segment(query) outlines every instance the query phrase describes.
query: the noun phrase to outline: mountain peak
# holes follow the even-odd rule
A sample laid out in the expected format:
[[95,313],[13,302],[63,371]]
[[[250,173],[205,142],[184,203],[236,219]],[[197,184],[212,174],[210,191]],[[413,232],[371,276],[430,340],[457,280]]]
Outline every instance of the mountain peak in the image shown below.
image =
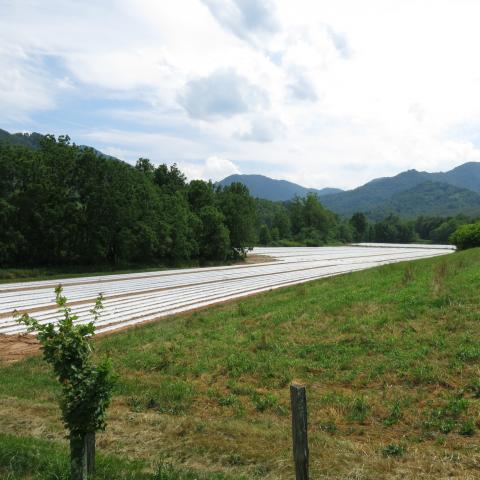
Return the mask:
[[330,188],[319,189],[307,188],[286,180],[280,180],[257,174],[233,174],[218,182],[218,185],[227,186],[235,182],[243,183],[249,190],[252,196],[273,201],[287,201],[297,196],[303,197],[311,193],[321,196],[343,192],[340,189]]

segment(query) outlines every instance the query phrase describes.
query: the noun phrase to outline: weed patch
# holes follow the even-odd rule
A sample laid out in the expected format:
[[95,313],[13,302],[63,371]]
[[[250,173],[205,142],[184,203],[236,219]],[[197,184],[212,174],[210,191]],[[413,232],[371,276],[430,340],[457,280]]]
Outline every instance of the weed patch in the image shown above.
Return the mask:
[[382,449],[382,454],[385,456],[398,457],[404,455],[406,449],[402,446],[397,444],[389,444]]

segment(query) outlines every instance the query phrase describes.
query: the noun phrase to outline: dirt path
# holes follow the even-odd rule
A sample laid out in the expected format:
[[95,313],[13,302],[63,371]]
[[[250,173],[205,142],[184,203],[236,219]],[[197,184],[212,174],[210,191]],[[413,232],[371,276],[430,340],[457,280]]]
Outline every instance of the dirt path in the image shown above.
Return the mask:
[[39,343],[34,336],[29,334],[7,335],[0,335],[0,364],[10,364],[23,359],[24,358],[40,351],[40,347]]

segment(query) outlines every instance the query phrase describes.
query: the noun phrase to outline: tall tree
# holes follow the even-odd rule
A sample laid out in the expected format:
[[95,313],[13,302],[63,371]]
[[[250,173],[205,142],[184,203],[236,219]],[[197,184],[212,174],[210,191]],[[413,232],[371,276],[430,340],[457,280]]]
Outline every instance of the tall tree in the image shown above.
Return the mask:
[[256,237],[255,227],[256,221],[256,213],[254,200],[250,195],[247,187],[240,183],[233,183],[230,185],[219,189],[217,194],[219,207],[225,217],[225,221],[230,234],[230,242],[234,255],[245,256],[247,250],[253,247]]
[[355,212],[352,216],[349,221],[350,224],[353,229],[353,236],[355,241],[360,242],[366,240],[366,236],[368,228],[368,221],[364,213],[360,212]]

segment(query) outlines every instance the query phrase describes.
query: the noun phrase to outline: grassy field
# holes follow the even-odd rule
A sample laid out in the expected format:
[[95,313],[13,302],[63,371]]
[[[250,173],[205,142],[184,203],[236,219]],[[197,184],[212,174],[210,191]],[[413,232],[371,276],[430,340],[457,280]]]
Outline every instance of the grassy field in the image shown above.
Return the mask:
[[[183,478],[239,478],[292,479],[288,385],[293,379],[307,383],[309,408],[311,467],[313,479],[478,479],[480,464],[480,301],[480,248],[437,258],[388,266],[303,284],[158,322],[97,340],[97,353],[111,355],[121,381],[110,411],[108,430],[98,436],[99,451],[103,454],[98,478],[164,479]],[[57,385],[39,356],[0,369],[0,471],[5,479],[65,479],[66,445],[55,399]],[[40,472],[36,466],[41,449],[53,452]]]

